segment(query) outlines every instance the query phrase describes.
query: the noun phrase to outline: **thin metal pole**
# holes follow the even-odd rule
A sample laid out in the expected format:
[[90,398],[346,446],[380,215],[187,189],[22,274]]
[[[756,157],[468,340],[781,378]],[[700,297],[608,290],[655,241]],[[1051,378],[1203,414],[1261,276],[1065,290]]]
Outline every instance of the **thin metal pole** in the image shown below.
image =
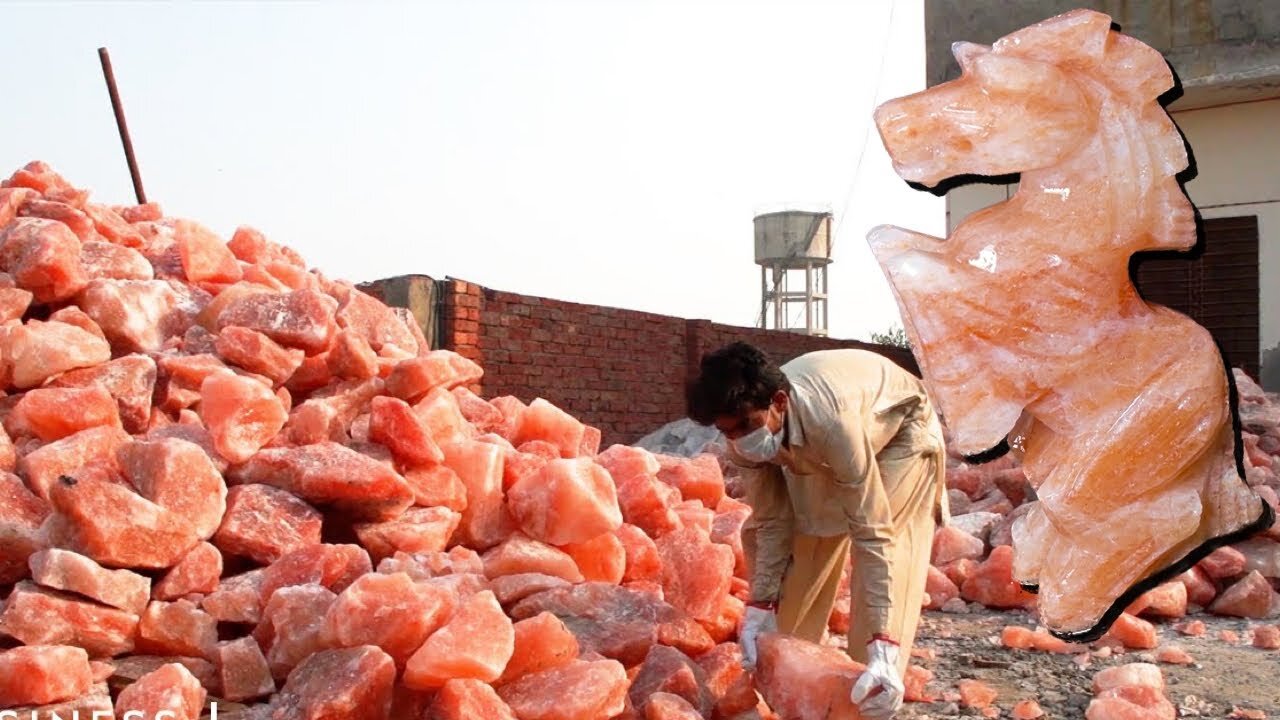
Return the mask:
[[147,202],[127,125],[107,49],[103,47],[98,50],[103,71],[130,172],[138,204],[143,204]]

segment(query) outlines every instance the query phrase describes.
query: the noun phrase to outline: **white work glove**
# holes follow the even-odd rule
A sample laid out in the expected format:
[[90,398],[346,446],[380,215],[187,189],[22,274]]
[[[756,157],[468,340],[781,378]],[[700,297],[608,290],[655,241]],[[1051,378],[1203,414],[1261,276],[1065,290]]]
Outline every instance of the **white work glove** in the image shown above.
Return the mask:
[[744,665],[748,668],[754,667],[757,660],[757,641],[759,636],[764,633],[777,632],[776,617],[773,611],[756,607],[748,606],[745,611],[741,625],[739,637],[744,656]]
[[874,639],[868,644],[869,662],[852,689],[850,699],[857,705],[862,716],[874,720],[888,720],[901,707],[905,690],[898,668],[899,648],[897,644],[883,639]]

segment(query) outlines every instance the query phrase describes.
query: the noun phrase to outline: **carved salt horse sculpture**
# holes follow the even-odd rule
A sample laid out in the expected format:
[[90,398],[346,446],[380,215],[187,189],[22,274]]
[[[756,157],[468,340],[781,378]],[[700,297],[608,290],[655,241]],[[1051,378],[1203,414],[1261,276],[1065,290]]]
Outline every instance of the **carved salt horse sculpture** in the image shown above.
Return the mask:
[[1151,249],[1190,249],[1197,240],[1192,207],[1175,176],[1189,165],[1185,144],[1157,98],[1174,85],[1171,72],[1158,51],[1112,30],[1109,16],[1086,10],[1061,15],[1004,37],[989,47],[959,42],[952,49],[964,73],[954,81],[884,104],[874,114],[881,136],[901,177],[930,187],[955,176],[1021,174],[1019,189],[1011,199],[973,214],[946,240],[883,225],[868,234],[872,250],[889,279],[926,381],[953,433],[953,446],[974,455],[1010,441],[1040,499],[1014,527],[1016,579],[1038,592],[1042,622],[1061,638],[1089,640],[1099,637],[1138,594],[1183,570],[1213,548],[1272,522],[1273,512],[1241,479],[1226,369],[1211,335],[1193,320],[1140,298],[1127,273],[1132,254]]

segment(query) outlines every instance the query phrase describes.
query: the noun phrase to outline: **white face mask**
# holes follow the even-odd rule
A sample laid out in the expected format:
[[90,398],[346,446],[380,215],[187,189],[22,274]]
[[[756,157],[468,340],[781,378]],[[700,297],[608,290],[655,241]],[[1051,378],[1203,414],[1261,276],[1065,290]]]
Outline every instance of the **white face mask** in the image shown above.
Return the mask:
[[782,443],[781,432],[775,434],[769,431],[767,425],[763,425],[755,430],[733,441],[733,447],[743,458],[751,462],[766,462],[772,459],[778,454]]

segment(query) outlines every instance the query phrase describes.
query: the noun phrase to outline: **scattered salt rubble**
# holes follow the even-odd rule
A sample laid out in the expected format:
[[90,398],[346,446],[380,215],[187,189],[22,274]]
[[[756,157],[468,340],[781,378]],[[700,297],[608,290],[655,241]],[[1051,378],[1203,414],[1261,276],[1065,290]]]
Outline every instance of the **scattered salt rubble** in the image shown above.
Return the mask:
[[[69,712],[174,710],[176,718],[195,718],[215,700],[224,718],[350,718],[537,718],[811,718],[812,697],[843,703],[858,667],[838,650],[777,637],[763,641],[760,674],[744,673],[735,634],[748,585],[739,531],[749,512],[726,483],[717,456],[677,444],[670,455],[621,445],[599,450],[600,434],[542,399],[480,398],[467,389],[484,370],[454,353],[430,350],[409,315],[307,268],[298,254],[242,227],[227,242],[192,221],[164,217],[157,205],[114,208],[97,204],[40,163],[19,170],[0,189],[0,592],[6,600],[0,616],[0,708]],[[1011,581],[1011,523],[1032,493],[1011,458],[974,468],[954,460],[947,475],[955,521],[936,536],[926,604],[930,609],[1034,608],[1034,598]],[[1029,628],[1009,627],[1001,637],[1007,646],[1030,652],[1110,653],[1113,649],[1155,647],[1152,624],[1208,609],[1255,618],[1272,611],[1280,548],[1274,532],[1219,551],[1174,582],[1148,593],[1093,650],[1068,645]],[[1273,400],[1241,379],[1251,483],[1274,503],[1280,457],[1280,417]],[[994,691],[976,682],[939,679],[913,665],[906,681],[911,702],[934,699],[932,687],[985,715],[998,713]],[[1101,690],[1094,719],[1148,691]],[[836,636],[848,626],[848,579],[829,625]],[[1260,627],[1250,641],[1259,648],[1280,647],[1280,629]],[[1016,717],[1038,718],[1039,706],[1023,700],[1012,708]]]

